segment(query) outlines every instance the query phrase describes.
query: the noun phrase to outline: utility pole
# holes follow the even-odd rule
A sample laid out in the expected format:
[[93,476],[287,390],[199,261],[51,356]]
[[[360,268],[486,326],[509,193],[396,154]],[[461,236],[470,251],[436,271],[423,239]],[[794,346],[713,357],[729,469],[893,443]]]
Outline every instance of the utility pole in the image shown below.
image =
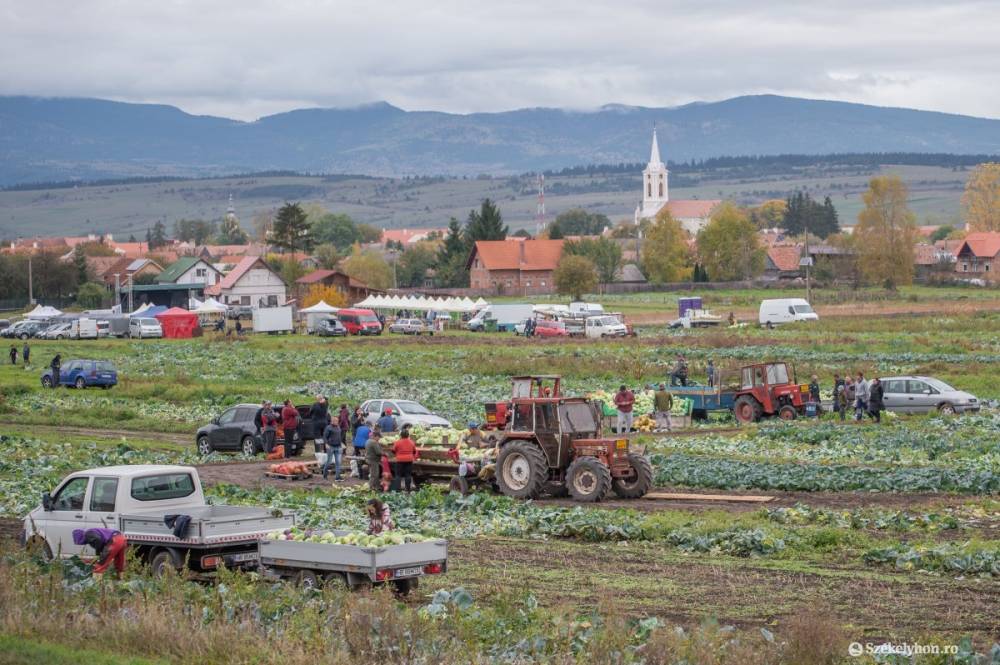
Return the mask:
[[808,215],[804,216],[805,238],[805,256],[800,259],[800,266],[804,265],[805,269],[806,287],[806,299],[811,305],[811,292],[810,269],[813,261],[809,249],[809,240]]
[[28,280],[29,300],[29,304],[35,304],[35,301],[33,297],[33,286],[32,263],[32,257],[30,253],[28,256]]
[[115,303],[121,310],[121,292],[120,277],[120,273],[114,273],[115,281]]

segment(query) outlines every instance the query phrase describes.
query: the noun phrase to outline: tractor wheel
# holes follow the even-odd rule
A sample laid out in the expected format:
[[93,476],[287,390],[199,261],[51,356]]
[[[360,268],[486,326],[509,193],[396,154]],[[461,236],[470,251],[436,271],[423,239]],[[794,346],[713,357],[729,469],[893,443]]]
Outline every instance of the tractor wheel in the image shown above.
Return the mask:
[[573,461],[568,468],[566,475],[568,489],[574,500],[582,502],[597,502],[602,500],[607,494],[611,486],[611,477],[609,468],[594,457],[580,457]]
[[548,468],[544,454],[536,443],[529,441],[514,441],[503,446],[498,456],[496,468],[498,483],[504,495],[520,499],[533,499],[539,496],[546,481]]
[[653,478],[653,470],[650,462],[646,456],[630,453],[628,459],[635,473],[634,477],[630,479],[619,478],[612,481],[612,489],[619,497],[628,499],[639,498],[647,494],[652,486]]
[[761,416],[761,408],[756,399],[749,395],[743,395],[736,400],[733,410],[736,420],[742,424],[749,424],[758,421]]
[[796,419],[798,414],[794,407],[789,405],[785,405],[780,408],[778,412],[778,417],[783,420],[791,421]]

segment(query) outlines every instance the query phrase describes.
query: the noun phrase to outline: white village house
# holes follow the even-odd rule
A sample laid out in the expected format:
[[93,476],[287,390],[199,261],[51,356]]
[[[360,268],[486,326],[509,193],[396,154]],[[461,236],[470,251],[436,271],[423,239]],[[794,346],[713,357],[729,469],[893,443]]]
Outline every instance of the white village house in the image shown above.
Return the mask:
[[637,225],[641,219],[653,219],[665,207],[685,230],[694,235],[707,224],[714,210],[722,201],[717,199],[680,199],[670,200],[669,195],[669,172],[660,157],[655,127],[653,133],[650,160],[643,172],[643,194],[642,201],[636,208],[634,220]]
[[191,256],[182,256],[156,277],[156,281],[160,283],[176,283],[191,284],[200,283],[211,287],[223,278],[222,273],[215,267],[199,257]]
[[265,263],[261,257],[249,256],[243,258],[221,281],[205,289],[205,294],[214,297],[224,304],[238,306],[266,307],[283,306],[287,300],[287,285],[281,277]]

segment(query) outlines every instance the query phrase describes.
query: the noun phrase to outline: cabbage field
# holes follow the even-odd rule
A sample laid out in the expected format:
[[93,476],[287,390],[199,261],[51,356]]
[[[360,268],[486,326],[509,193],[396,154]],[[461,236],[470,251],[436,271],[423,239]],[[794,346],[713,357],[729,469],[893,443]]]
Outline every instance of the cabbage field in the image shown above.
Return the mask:
[[[930,374],[974,393],[989,406],[979,415],[886,417],[881,425],[840,423],[834,416],[737,428],[722,414],[687,436],[637,436],[651,459],[657,492],[774,496],[766,504],[705,500],[612,500],[592,507],[553,497],[524,503],[482,491],[463,497],[440,485],[385,496],[399,531],[379,541],[447,538],[451,554],[447,574],[428,579],[405,602],[382,593],[351,595],[332,589],[305,591],[233,573],[214,585],[157,582],[133,567],[124,581],[96,583],[74,564],[43,567],[0,540],[0,633],[39,637],[32,626],[52,626],[57,643],[75,648],[108,634],[117,652],[167,662],[274,662],[264,645],[279,644],[283,662],[500,663],[840,662],[850,641],[920,641],[960,645],[959,655],[947,662],[1000,663],[1000,612],[1000,412],[988,405],[1000,398],[1000,316],[952,313],[946,316],[829,319],[808,330],[675,331],[607,342],[527,340],[463,333],[428,339],[326,339],[267,337],[240,340],[38,342],[32,354],[42,364],[53,354],[114,360],[122,381],[113,390],[41,390],[37,370],[0,366],[0,520],[6,534],[68,471],[117,463],[235,464],[232,476],[213,467],[209,502],[296,510],[299,527],[274,538],[378,544],[365,534],[368,491],[355,482],[326,484],[247,480],[246,459],[236,455],[197,456],[193,432],[231,404],[273,399],[308,404],[317,392],[328,395],[333,406],[376,398],[414,399],[452,422],[450,431],[415,431],[419,443],[461,436],[468,421],[483,421],[483,404],[509,395],[509,375],[524,373],[561,373],[566,394],[591,394],[608,401],[621,382],[638,391],[637,415],[651,410],[650,385],[666,380],[677,352],[684,352],[698,381],[709,358],[724,372],[761,359],[786,360],[804,382],[815,372],[828,393],[834,372]],[[187,652],[159,631],[158,624],[185,626],[189,632]],[[60,605],[91,619],[71,621]]]

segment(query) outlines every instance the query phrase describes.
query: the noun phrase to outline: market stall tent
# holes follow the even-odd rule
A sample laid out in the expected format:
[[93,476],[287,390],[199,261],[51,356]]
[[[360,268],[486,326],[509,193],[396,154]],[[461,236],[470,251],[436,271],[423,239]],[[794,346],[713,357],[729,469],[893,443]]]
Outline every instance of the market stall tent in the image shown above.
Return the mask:
[[32,311],[25,315],[27,319],[50,319],[61,315],[63,313],[55,307],[38,305]]
[[200,331],[198,316],[192,312],[187,310],[175,307],[160,313],[154,316],[161,323],[164,338],[189,338],[194,336],[199,329]]

